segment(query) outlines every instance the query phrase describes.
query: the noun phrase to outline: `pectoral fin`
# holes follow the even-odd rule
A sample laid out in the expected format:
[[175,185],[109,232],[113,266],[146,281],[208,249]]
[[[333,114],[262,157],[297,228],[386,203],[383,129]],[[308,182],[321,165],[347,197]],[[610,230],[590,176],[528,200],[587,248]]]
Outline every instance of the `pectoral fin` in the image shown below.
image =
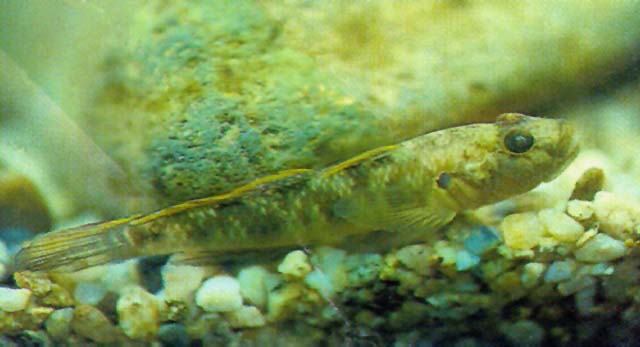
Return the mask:
[[442,204],[429,197],[422,197],[410,196],[400,193],[396,193],[390,189],[378,194],[362,194],[342,199],[334,205],[334,214],[338,217],[346,220],[353,224],[375,230],[385,230],[402,232],[407,231],[427,231],[436,229],[448,223],[455,217],[456,213]]

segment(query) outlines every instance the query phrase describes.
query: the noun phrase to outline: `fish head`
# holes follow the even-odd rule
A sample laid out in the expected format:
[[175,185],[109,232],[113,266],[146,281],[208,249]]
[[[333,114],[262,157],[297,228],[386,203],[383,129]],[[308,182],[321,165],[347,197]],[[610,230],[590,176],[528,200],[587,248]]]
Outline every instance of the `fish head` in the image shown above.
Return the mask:
[[575,158],[579,149],[578,138],[574,129],[569,123],[563,120],[532,117],[513,113],[499,115],[496,122],[488,127],[482,136],[475,137],[469,151],[478,155],[467,155],[465,160],[457,166],[457,172],[453,173],[454,180],[448,190],[460,204],[463,209],[474,208],[499,201],[529,191],[543,182],[547,182],[558,176]]

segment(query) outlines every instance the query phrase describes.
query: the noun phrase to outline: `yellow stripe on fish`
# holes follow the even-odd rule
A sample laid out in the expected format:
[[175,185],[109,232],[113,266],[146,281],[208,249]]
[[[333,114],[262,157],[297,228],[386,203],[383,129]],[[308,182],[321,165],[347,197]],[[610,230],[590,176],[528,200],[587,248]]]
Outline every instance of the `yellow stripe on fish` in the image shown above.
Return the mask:
[[437,131],[393,145],[377,148],[322,170],[298,169],[281,172],[258,179],[225,194],[190,201],[147,214],[43,234],[26,243],[16,257],[16,267],[21,270],[46,271],[69,271],[139,256],[173,254],[178,261],[202,262],[214,255],[236,254],[311,244],[336,244],[348,237],[380,230],[395,231],[429,232],[449,223],[459,212],[499,201],[530,190],[542,182],[554,179],[575,157],[579,148],[573,128],[561,120],[536,118],[512,113],[499,116],[495,123],[469,125]]

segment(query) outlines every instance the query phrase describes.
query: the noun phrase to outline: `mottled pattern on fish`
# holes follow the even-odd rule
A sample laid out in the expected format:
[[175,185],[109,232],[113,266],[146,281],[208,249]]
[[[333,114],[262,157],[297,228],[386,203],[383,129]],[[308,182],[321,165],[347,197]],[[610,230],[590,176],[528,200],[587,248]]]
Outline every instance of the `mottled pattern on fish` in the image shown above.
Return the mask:
[[25,244],[15,260],[19,269],[67,271],[144,255],[177,254],[176,261],[197,261],[219,254],[316,244],[335,244],[352,235],[381,230],[402,232],[407,230],[429,232],[450,222],[457,213],[491,203],[528,191],[542,182],[554,178],[577,154],[577,142],[571,127],[561,120],[535,118],[516,114],[504,114],[495,123],[468,125],[427,134],[395,145],[378,148],[322,170],[303,169],[286,171],[259,179],[226,194],[186,202],[152,213],[45,234]]

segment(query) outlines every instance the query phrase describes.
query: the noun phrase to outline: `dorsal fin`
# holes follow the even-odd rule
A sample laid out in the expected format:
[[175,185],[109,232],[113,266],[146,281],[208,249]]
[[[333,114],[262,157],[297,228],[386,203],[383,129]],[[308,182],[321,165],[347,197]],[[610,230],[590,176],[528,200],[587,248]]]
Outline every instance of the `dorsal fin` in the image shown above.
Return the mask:
[[356,165],[368,159],[374,158],[388,153],[398,147],[398,145],[389,145],[387,146],[379,147],[369,151],[363,153],[359,155],[330,167],[323,170],[322,173],[325,177],[331,176],[344,170],[348,168]]
[[156,219],[177,214],[187,210],[215,203],[222,203],[238,197],[255,190],[266,184],[277,182],[291,177],[308,173],[314,170],[310,169],[292,169],[259,178],[237,188],[227,193],[204,198],[187,201],[183,203],[171,206],[146,215],[131,222],[133,226],[145,224]]

